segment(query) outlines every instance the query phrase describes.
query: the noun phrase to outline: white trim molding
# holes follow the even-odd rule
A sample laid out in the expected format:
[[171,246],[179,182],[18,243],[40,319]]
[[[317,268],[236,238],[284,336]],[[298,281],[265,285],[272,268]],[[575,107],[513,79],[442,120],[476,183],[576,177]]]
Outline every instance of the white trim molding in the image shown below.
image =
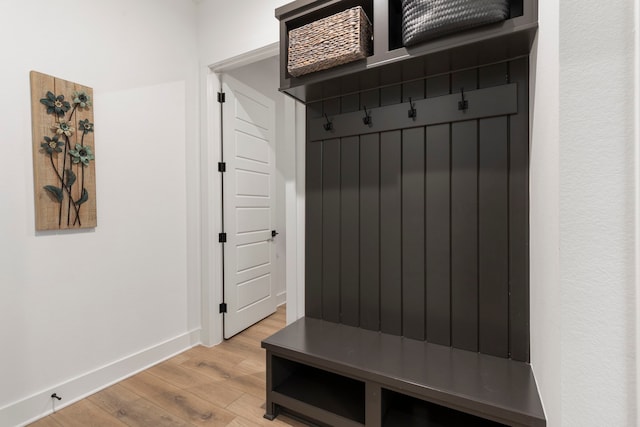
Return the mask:
[[[200,344],[200,330],[197,329],[165,341],[159,344],[133,354],[94,370],[90,371],[64,382],[48,388],[28,397],[12,403],[0,409],[0,426],[24,426],[39,419],[76,402],[133,375]],[[60,402],[55,401],[50,397],[54,393],[63,398]]]
[[634,159],[635,169],[634,183],[635,187],[634,224],[635,231],[634,236],[635,241],[634,244],[635,292],[636,296],[635,307],[635,356],[636,370],[635,374],[636,396],[636,425],[640,425],[640,0],[635,0],[634,15],[634,83]]
[[205,105],[203,109],[202,126],[205,130],[201,141],[202,163],[201,167],[202,173],[202,228],[203,232],[202,249],[202,341],[203,345],[210,347],[220,343],[223,338],[223,315],[219,313],[218,308],[222,300],[222,248],[217,239],[218,233],[222,231],[222,204],[221,193],[222,183],[220,175],[214,166],[221,160],[221,105],[216,101],[217,94],[221,89],[221,83],[218,75],[213,73],[208,66],[203,72],[204,76]]
[[[215,167],[221,158],[221,126],[220,121],[221,107],[217,100],[217,92],[221,90],[221,75],[234,69],[275,56],[279,54],[279,43],[273,43],[261,48],[219,62],[202,68],[202,93],[206,94],[202,102],[201,128],[202,176],[202,228],[204,236],[202,246],[202,343],[206,346],[213,346],[223,341],[223,315],[218,313],[219,304],[223,302],[222,261],[222,247],[217,241],[217,234],[222,231],[222,218],[221,179]],[[305,106],[285,96],[285,122],[295,125],[285,131],[285,143],[289,147],[295,147],[295,182],[285,184],[285,201],[282,205],[286,213],[286,235],[287,249],[285,275],[286,287],[287,323],[304,316],[304,174]],[[293,242],[293,247],[288,246]]]
[[277,55],[279,54],[279,41],[245,53],[219,62],[208,67],[213,73],[219,73],[228,72],[234,69],[260,61]]

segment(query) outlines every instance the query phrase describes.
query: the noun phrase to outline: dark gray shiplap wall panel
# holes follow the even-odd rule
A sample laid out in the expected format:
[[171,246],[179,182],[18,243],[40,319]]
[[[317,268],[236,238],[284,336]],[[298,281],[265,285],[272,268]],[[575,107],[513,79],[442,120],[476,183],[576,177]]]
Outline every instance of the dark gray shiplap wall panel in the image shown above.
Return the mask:
[[340,201],[340,139],[332,139],[323,142],[322,175],[323,196],[322,205],[322,284],[323,288],[322,295],[322,315],[323,319],[334,322],[339,322],[340,318]]
[[322,117],[323,111],[323,103],[321,102],[314,102],[316,103],[311,103],[306,105],[306,109],[307,119],[313,119],[317,118]]
[[340,292],[340,315],[341,323],[353,326],[358,326],[360,317],[359,308],[360,304],[359,297],[360,293],[359,260],[359,220],[359,137],[350,137],[341,139],[341,189],[340,193],[341,201],[340,206],[341,212],[340,219],[341,225],[340,232],[341,246],[340,281],[341,285]]
[[352,95],[347,95],[340,98],[341,102],[341,113],[345,113],[350,112],[357,111],[360,109],[359,102],[359,94],[350,94]]
[[421,66],[402,66],[402,82],[410,82],[422,79],[423,81],[425,75],[428,74],[425,69],[424,64]]
[[426,127],[426,172],[425,176],[426,196],[426,257],[424,261],[426,268],[426,336],[428,341],[438,344],[450,345],[451,323],[450,297],[451,291],[450,282],[450,176],[450,124]]
[[452,143],[451,208],[451,270],[452,346],[472,351],[478,351],[478,219],[477,215],[478,209],[478,165],[477,120],[452,124]]
[[479,73],[478,80],[480,88],[484,88],[501,85],[508,83],[507,75],[508,73],[508,65],[506,62],[502,62],[488,66],[479,68]]
[[409,338],[421,340],[425,339],[425,243],[425,179],[425,128],[419,127],[402,131],[402,295],[403,335]]
[[414,101],[426,98],[425,97],[425,79],[416,80],[402,84],[402,103],[408,103],[410,99]]
[[367,329],[376,331],[380,329],[380,193],[380,151],[379,134],[369,134],[361,136],[360,145],[360,157],[359,161],[360,181],[360,231],[359,235],[360,241],[360,326]]
[[328,115],[330,117],[333,115],[340,114],[341,108],[341,99],[339,98],[332,98],[323,101],[323,113]]
[[400,103],[402,100],[402,85],[393,85],[395,86],[384,87],[380,89],[380,106],[392,105]]
[[[357,94],[355,89],[360,87],[360,82],[361,80],[358,75],[352,74],[354,75],[345,76],[341,78],[339,83],[341,98],[349,98],[349,97]],[[348,95],[343,95],[347,93]]]
[[[409,96],[416,100],[477,89],[517,82],[518,114],[413,128],[307,143],[307,236],[306,305],[307,315],[441,344],[524,361],[529,361],[529,353],[528,108],[528,59],[524,59],[386,87],[381,75],[381,88],[307,105],[307,120],[314,120],[326,113],[331,119],[345,113],[383,106],[408,103]],[[421,185],[414,182],[415,171],[422,175]],[[413,257],[420,253],[422,258],[421,266]],[[328,138],[332,133],[323,134],[314,139]],[[353,119],[361,124],[358,114]],[[423,225],[414,225],[418,218]]]
[[403,74],[403,64],[399,62],[394,62],[389,68],[384,70],[384,72],[380,72],[379,83],[380,81],[380,86],[387,86],[391,83],[401,81]]
[[450,93],[450,75],[447,74],[426,79],[426,97],[428,98],[446,95]]
[[322,290],[323,286],[322,273],[322,178],[322,142],[306,144],[306,180],[305,209],[306,213],[305,238],[305,313],[308,317],[322,318]]
[[512,359],[528,362],[530,346],[529,319],[529,195],[527,190],[529,186],[529,149],[528,138],[529,134],[528,97],[528,61],[525,57],[511,62],[509,66],[510,80],[518,84],[518,114],[509,116],[509,141],[510,168],[509,175],[509,255],[510,335],[510,351]]
[[380,136],[380,239],[380,320],[382,332],[393,334],[402,334],[402,229],[401,225],[402,191],[401,166],[402,168],[401,137],[401,131],[384,132]]
[[478,211],[479,265],[479,334],[480,352],[501,357],[508,357],[509,349],[509,319],[508,274],[509,263],[508,234],[508,146],[507,117],[479,120],[479,162],[478,193],[479,207]]
[[380,89],[374,89],[360,93],[360,109],[367,107],[368,109],[375,108],[380,106]]
[[451,76],[451,93],[459,93],[463,89],[466,91],[474,90],[478,88],[478,73],[477,69],[468,70],[452,73]]

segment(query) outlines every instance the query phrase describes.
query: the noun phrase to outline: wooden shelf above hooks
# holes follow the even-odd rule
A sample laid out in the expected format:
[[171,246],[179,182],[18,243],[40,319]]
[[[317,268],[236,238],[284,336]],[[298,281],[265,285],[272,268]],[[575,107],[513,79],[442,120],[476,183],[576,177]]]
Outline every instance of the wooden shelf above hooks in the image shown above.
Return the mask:
[[[397,84],[411,80],[490,64],[529,55],[537,29],[538,11],[537,0],[511,0],[511,17],[503,22],[482,26],[439,38],[408,48],[402,47],[401,34],[400,0],[298,0],[276,9],[275,15],[280,21],[280,90],[305,103],[313,102],[383,86]],[[365,59],[326,70],[298,77],[289,76],[287,69],[288,31],[353,6],[362,6],[373,23],[374,41],[373,55]]]

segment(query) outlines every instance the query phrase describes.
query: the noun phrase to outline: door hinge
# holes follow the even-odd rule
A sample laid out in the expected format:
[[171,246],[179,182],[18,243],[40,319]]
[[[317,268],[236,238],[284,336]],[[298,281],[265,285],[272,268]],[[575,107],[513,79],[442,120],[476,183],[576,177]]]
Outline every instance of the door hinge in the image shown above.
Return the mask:
[[218,172],[226,172],[226,163],[224,162],[219,162],[218,165]]
[[225,303],[221,303],[219,306],[219,313],[227,313],[227,304]]
[[217,95],[217,99],[219,103],[224,103],[226,101],[226,97],[224,92],[218,92]]
[[226,243],[227,241],[227,234],[225,233],[219,233],[219,243]]

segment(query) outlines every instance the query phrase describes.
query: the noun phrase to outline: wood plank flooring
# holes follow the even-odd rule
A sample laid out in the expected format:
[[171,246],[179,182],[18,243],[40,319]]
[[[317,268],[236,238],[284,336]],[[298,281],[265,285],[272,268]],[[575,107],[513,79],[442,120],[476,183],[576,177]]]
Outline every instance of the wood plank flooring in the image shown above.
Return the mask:
[[198,346],[176,356],[63,409],[30,425],[32,427],[101,427],[106,426],[161,427],[218,426],[240,427],[263,426],[279,427],[288,426],[301,427],[306,425],[281,414],[272,423],[262,417],[265,411],[265,351],[259,347],[262,340],[285,326],[285,307],[281,306],[276,313],[232,338],[213,348]]

